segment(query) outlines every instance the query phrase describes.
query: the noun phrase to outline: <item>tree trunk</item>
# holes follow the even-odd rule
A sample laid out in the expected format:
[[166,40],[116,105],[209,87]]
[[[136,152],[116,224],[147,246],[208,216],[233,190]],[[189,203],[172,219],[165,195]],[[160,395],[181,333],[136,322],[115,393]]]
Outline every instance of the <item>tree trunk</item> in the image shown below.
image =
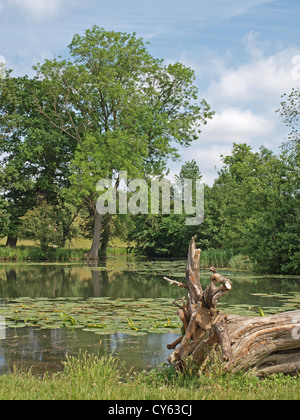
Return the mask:
[[65,224],[63,224],[62,229],[62,238],[60,246],[63,248],[65,245],[67,240],[71,241],[70,234],[72,226],[79,213],[81,209],[81,207],[79,207],[76,211],[71,220],[69,220],[69,223]]
[[7,239],[6,243],[6,247],[16,248],[18,238],[16,237],[18,236],[8,236]]
[[171,349],[176,349],[168,359],[169,363],[180,369],[186,366],[187,358],[192,358],[199,368],[199,373],[203,370],[209,359],[212,349],[219,347],[222,352],[222,362],[224,369],[234,372],[241,370],[253,370],[258,377],[280,372],[293,374],[300,371],[300,311],[292,311],[266,317],[244,317],[233,315],[223,314],[216,309],[218,299],[230,291],[232,287],[231,281],[217,273],[215,268],[211,268],[212,273],[209,284],[204,292],[201,286],[199,265],[201,250],[196,249],[195,237],[190,241],[186,274],[186,284],[164,278],[170,283],[188,290],[188,299],[174,300],[174,305],[179,308],[178,314],[183,324],[184,336],[167,346]]
[[99,251],[100,241],[102,222],[102,215],[96,211],[95,216],[94,227],[94,231],[92,245],[90,251],[86,254],[85,255],[87,259],[92,260],[98,260],[99,256]]
[[112,219],[111,215],[106,215],[109,217],[105,217],[103,233],[102,234],[101,244],[100,253],[102,256],[106,256],[107,252],[107,248],[109,243],[111,228],[111,223]]

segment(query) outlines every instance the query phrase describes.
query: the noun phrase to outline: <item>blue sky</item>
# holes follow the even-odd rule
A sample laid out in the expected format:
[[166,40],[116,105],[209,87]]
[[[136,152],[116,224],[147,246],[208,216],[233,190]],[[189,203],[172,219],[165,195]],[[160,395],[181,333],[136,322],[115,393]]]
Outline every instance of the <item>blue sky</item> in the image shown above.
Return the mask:
[[[136,0],[0,0],[0,62],[5,59],[7,67],[13,69],[15,75],[33,74],[31,66],[47,58],[67,54],[67,47],[75,33],[83,34],[84,30],[95,24],[109,30],[132,32],[150,42],[149,49],[153,56],[164,59],[167,63],[179,61],[193,68],[197,77],[196,81],[201,98],[205,98],[216,112],[214,119],[205,126],[199,140],[187,150],[181,150],[182,162],[194,158],[198,163],[206,181],[211,184],[221,166],[220,155],[230,153],[233,142],[247,142],[256,150],[263,145],[277,152],[288,131],[275,111],[280,106],[281,95],[300,85],[300,0],[150,0],[146,1]],[[181,164],[171,163],[171,175],[178,171]]]

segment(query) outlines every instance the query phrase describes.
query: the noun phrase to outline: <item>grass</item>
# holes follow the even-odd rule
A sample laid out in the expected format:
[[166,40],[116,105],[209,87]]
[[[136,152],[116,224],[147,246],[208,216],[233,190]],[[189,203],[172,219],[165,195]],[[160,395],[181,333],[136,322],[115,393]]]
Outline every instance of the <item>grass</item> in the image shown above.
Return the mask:
[[[5,247],[6,240],[2,239],[0,242],[0,261],[43,261],[47,260],[56,261],[80,261],[85,259],[84,255],[90,249],[91,241],[84,239],[76,239],[69,247],[61,248],[50,248],[46,255],[40,247],[36,245],[33,241],[23,240],[18,241],[18,246],[15,248]],[[114,241],[107,250],[107,255],[127,255],[126,245],[119,241]]]
[[245,270],[249,271],[253,270],[253,264],[248,256],[242,255],[236,255],[232,249],[208,249],[201,252],[201,265],[206,267],[213,266],[220,268],[230,268],[236,270]]
[[208,249],[201,252],[201,265],[206,267],[213,266],[221,268],[228,267],[228,264],[233,255],[233,251],[231,249],[227,250],[221,249]]
[[[64,248],[56,248],[50,249],[47,255],[32,241],[28,240],[19,240],[16,248],[5,247],[6,239],[0,240],[0,260],[17,261],[43,261],[47,260],[58,261],[80,261],[85,259],[84,255],[90,249],[91,241],[83,238],[73,240],[71,245]],[[254,269],[249,257],[242,255],[235,255],[232,249],[211,249],[213,248],[202,251],[201,256],[201,265],[204,267],[214,266],[220,268],[231,268],[237,270],[250,270]],[[107,250],[107,256],[116,256],[127,255],[127,244],[119,239],[115,239],[111,243]]]
[[[76,241],[71,247],[59,248],[49,248],[46,255],[39,246],[37,246],[31,241],[20,241],[18,246],[15,248],[5,247],[2,240],[0,243],[0,261],[73,261],[81,261],[85,259],[84,256],[89,250],[88,242],[84,241]],[[202,251],[201,256],[201,265],[204,267],[214,266],[220,268],[230,268],[238,270],[251,270],[253,267],[248,257],[241,255],[233,256],[232,250],[212,249]],[[122,244],[112,244],[107,250],[107,256],[118,256],[127,255],[127,248]]]
[[76,358],[67,358],[63,372],[54,375],[46,374],[42,377],[35,377],[30,372],[24,373],[17,371],[0,377],[0,400],[171,400],[175,401],[183,400],[300,400],[300,378],[280,375],[275,375],[265,379],[259,379],[249,374],[218,374],[210,372],[200,376],[195,375],[190,371],[183,373],[176,373],[172,367],[164,366],[146,373],[126,373],[120,361],[112,356],[101,358],[84,354]]

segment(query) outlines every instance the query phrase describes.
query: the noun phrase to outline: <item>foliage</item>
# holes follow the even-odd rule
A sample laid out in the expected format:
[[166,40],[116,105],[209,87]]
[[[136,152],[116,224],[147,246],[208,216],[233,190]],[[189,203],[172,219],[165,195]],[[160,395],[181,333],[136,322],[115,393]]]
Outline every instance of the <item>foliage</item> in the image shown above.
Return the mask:
[[8,210],[8,206],[7,202],[0,197],[0,238],[3,237],[7,236],[9,232],[10,218],[10,216]]
[[299,177],[297,170],[292,164],[290,155],[286,153],[276,156],[270,151],[262,147],[259,152],[253,152],[250,147],[245,144],[235,144],[231,155],[223,158],[224,165],[214,185],[212,190],[220,212],[220,241],[224,248],[231,246],[235,252],[241,251],[244,255],[249,255],[256,265],[257,269],[274,273],[285,272],[295,273],[299,272],[299,252],[300,248],[299,237]]
[[232,269],[245,270],[251,271],[253,268],[253,264],[249,256],[239,254],[234,256],[229,260],[228,265],[228,267]]
[[64,247],[66,240],[70,242],[79,235],[79,231],[74,222],[76,214],[76,209],[70,203],[66,202],[55,205],[50,205],[42,195],[37,198],[37,206],[28,211],[21,219],[22,221],[22,225],[19,231],[19,236],[24,239],[31,239],[40,244],[42,255],[49,258],[54,252],[53,248]]
[[[171,215],[165,215],[161,214],[157,215],[138,215],[132,218],[133,226],[128,236],[129,240],[134,241],[137,250],[142,253],[149,256],[180,257],[186,256],[188,246],[190,239],[195,233],[195,228],[204,250],[208,244],[210,235],[208,223],[200,233],[198,226],[186,226],[186,218],[190,216],[184,211],[184,204],[182,201],[182,206],[183,210],[182,214],[174,214],[173,208],[174,206],[173,186],[171,189]],[[201,180],[202,176],[199,168],[195,160],[184,163],[178,176],[176,176],[175,183],[180,185],[182,189],[182,200],[184,195],[184,179],[193,180],[192,196],[193,204],[195,203],[196,187],[196,181]],[[206,192],[210,189],[205,185]],[[211,241],[212,246],[216,244],[214,241]],[[162,200],[160,200],[160,208],[162,205]]]
[[166,216],[162,215],[151,215],[147,216],[139,215],[134,218],[134,229],[129,234],[128,238],[135,243],[134,251],[149,256],[158,256],[162,257],[171,256],[185,256],[188,243],[185,243],[186,247],[182,246],[182,242],[184,241],[184,218],[177,215]]
[[38,77],[43,86],[44,94],[38,101],[38,108],[54,128],[78,143],[72,166],[71,186],[77,201],[86,205],[95,212],[95,203],[96,199],[95,186],[100,179],[114,179],[117,183],[120,171],[128,171],[128,180],[151,175],[160,175],[167,169],[166,164],[168,158],[178,158],[178,152],[174,145],[178,144],[186,147],[199,137],[200,128],[213,114],[205,101],[199,101],[194,72],[180,63],[165,65],[162,60],[154,59],[147,50],[142,39],[133,34],[108,31],[93,25],[83,36],[75,35],[69,47],[70,59],[45,60],[45,63],[36,67]]
[[[227,255],[217,266],[223,266],[225,260],[231,267],[248,269],[254,266],[256,270],[277,273],[298,273],[300,269],[299,261],[300,249],[300,240],[299,169],[295,164],[297,160],[297,149],[290,148],[275,156],[270,150],[263,147],[256,153],[246,144],[234,144],[230,155],[223,157],[223,166],[212,188],[205,186],[205,221],[198,227],[185,225],[185,215],[137,216],[134,220],[135,226],[128,238],[135,241],[140,252],[153,256],[184,256],[190,239],[194,233],[198,235],[197,241],[201,249],[222,248]],[[178,178],[181,182],[184,177],[198,178],[202,175],[194,162],[186,162]]]
[[293,88],[289,95],[285,94],[281,97],[285,100],[281,104],[281,108],[276,112],[279,112],[284,121],[287,126],[291,128],[291,132],[288,136],[288,146],[294,147],[298,144],[298,149],[299,151],[300,133],[300,88]]
[[61,224],[57,217],[57,213],[54,207],[46,203],[45,199],[39,198],[38,206],[28,211],[22,219],[23,222],[21,230],[21,236],[31,239],[35,241],[39,242],[42,252],[47,256],[51,251],[50,247],[57,246],[61,243],[62,237],[62,233]]
[[49,205],[57,205],[63,188],[68,187],[69,163],[74,150],[74,143],[58,130],[52,127],[49,122],[37,109],[36,100],[37,95],[43,101],[43,92],[42,85],[37,79],[30,79],[26,76],[22,77],[12,77],[10,73],[0,83],[0,152],[1,156],[0,169],[0,186],[3,198],[7,204],[7,211],[10,216],[7,235],[11,237],[17,237],[22,223],[21,219],[27,212],[35,207],[39,196],[43,196]]
[[[110,238],[117,236],[127,237],[139,252],[151,256],[185,256],[189,240],[196,233],[198,237],[198,245],[222,265],[230,263],[233,267],[254,267],[259,270],[277,273],[298,273],[300,269],[300,217],[299,192],[300,186],[299,87],[284,95],[278,112],[290,130],[290,134],[280,153],[276,155],[264,147],[255,153],[248,144],[234,144],[230,155],[222,157],[223,165],[212,187],[205,185],[205,221],[199,226],[186,226],[186,214],[121,216],[104,215],[94,232],[93,223],[96,213],[96,184],[101,179],[112,179],[118,186],[121,171],[127,171],[128,181],[138,178],[149,180],[154,176],[163,177],[168,171],[167,160],[178,158],[178,146],[189,147],[199,136],[202,127],[214,114],[205,100],[200,100],[193,70],[180,63],[168,64],[152,56],[143,40],[134,34],[107,31],[94,25],[81,36],[75,35],[69,47],[69,56],[65,59],[58,57],[35,66],[36,77],[13,77],[10,70],[0,81],[0,237],[7,236],[9,245],[15,245],[24,221],[23,234],[40,242],[45,256],[53,244],[61,246],[78,234],[78,223],[87,238],[102,236],[102,251],[105,255]],[[185,179],[202,179],[201,168],[193,161],[184,163],[176,180],[181,183]],[[195,187],[191,199],[195,200]]]

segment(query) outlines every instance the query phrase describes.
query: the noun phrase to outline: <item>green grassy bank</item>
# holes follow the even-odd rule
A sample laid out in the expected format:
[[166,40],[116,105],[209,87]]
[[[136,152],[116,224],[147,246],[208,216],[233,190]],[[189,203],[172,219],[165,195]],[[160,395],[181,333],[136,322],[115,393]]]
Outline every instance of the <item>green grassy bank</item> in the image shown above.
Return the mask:
[[[43,250],[32,241],[27,240],[19,241],[18,246],[14,248],[6,247],[5,244],[5,240],[0,240],[0,261],[74,261],[86,260],[84,256],[88,251],[90,249],[91,241],[82,239],[73,242],[71,245],[64,248],[49,248],[46,255]],[[117,242],[112,244],[107,250],[107,255],[127,255],[126,245],[120,242]]]
[[126,373],[116,358],[108,357],[99,359],[93,356],[81,355],[80,358],[69,358],[62,373],[51,375],[46,374],[43,378],[34,377],[31,373],[25,373],[15,372],[9,375],[0,377],[0,400],[165,400],[294,400],[300,399],[300,377],[277,375],[264,379],[259,379],[249,374],[224,374],[212,370],[201,376],[197,376],[189,372],[182,374],[175,373],[173,367],[166,367],[143,374]]
[[[52,248],[45,254],[40,247],[36,246],[31,241],[20,241],[21,245],[19,245],[15,248],[5,247],[0,241],[0,261],[56,261],[81,261],[86,260],[84,256],[88,251],[89,247],[87,241],[72,243],[72,247],[60,248]],[[234,255],[232,250],[214,249],[203,250],[201,254],[201,266],[206,267],[213,266],[221,268],[228,268],[244,270],[252,270],[253,266],[249,258],[242,255]],[[107,256],[123,256],[127,255],[127,249],[125,244],[117,243],[107,248]]]

